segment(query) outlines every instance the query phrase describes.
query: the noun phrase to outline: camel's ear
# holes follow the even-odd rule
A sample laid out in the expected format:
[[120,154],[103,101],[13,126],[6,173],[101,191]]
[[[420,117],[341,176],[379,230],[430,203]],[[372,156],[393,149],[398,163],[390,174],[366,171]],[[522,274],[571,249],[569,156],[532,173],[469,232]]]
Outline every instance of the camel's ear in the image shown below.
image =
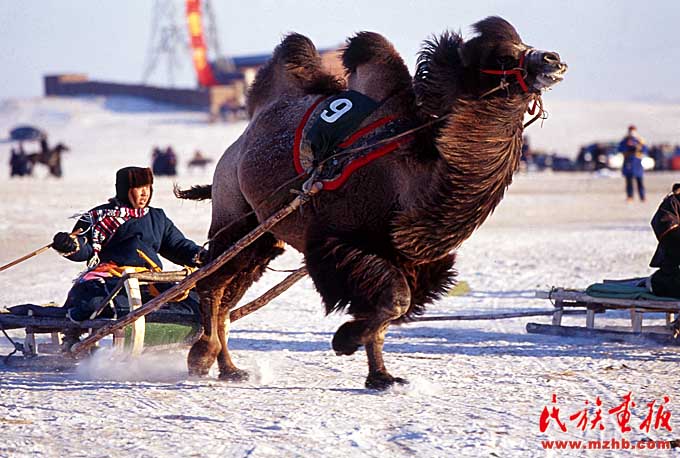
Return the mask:
[[506,20],[497,16],[491,16],[474,24],[473,28],[478,35],[484,37],[485,39],[502,40],[506,40],[512,42],[521,43],[521,39],[515,28]]

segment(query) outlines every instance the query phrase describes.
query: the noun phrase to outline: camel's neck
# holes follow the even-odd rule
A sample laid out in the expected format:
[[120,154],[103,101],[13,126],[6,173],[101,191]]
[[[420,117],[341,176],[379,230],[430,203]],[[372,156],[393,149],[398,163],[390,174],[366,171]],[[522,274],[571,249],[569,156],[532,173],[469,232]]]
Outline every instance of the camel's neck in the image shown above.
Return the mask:
[[489,216],[500,201],[518,166],[521,154],[523,118],[529,99],[523,95],[485,101],[458,101],[453,113],[439,133],[435,143],[441,157],[433,167],[430,182],[422,188],[404,211],[396,217],[393,232],[393,240],[398,250],[409,259],[418,263],[438,259],[455,249]]

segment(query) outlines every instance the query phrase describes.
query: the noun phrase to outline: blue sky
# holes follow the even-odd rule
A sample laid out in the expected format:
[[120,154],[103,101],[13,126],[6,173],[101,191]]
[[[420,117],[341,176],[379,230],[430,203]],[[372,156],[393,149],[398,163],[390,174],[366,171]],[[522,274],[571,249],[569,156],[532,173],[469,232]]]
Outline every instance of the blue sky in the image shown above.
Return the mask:
[[[270,52],[286,32],[295,31],[310,36],[319,47],[334,46],[359,30],[372,30],[382,33],[392,41],[412,69],[422,40],[447,28],[469,36],[471,23],[490,15],[500,15],[513,23],[526,43],[559,52],[570,68],[564,83],[557,87],[551,97],[566,99],[659,101],[680,101],[680,1],[670,0],[589,0],[556,1],[552,0],[459,1],[449,0],[345,0],[259,0],[239,1],[213,0],[222,52],[234,55]],[[87,74],[93,79],[140,83],[145,64],[152,20],[153,0],[21,0],[0,0],[0,35],[2,50],[0,54],[0,98],[42,96],[42,75],[49,73],[75,72]],[[186,54],[174,78],[178,86],[192,87],[195,83],[190,56]],[[182,19],[184,1],[174,0],[178,21]],[[150,81],[160,83],[168,80],[159,69]]]

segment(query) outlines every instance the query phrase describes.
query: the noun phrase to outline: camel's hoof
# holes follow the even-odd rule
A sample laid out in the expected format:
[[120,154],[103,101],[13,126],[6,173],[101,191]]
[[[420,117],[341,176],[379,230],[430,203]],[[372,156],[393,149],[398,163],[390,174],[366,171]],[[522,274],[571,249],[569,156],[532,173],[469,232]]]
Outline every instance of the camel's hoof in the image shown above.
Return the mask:
[[337,356],[348,356],[354,354],[360,347],[360,345],[356,345],[343,342],[342,345],[336,344],[336,342],[333,342],[333,348]]
[[357,326],[357,322],[346,322],[335,333],[332,340],[332,347],[336,354],[337,355],[352,355],[363,345],[359,342],[356,330]]
[[188,371],[189,377],[194,378],[203,378],[208,376],[209,374],[209,370],[199,369],[189,369]]
[[365,383],[365,387],[369,389],[383,391],[388,389],[395,384],[404,385],[409,383],[406,379],[398,377],[394,377],[387,373],[377,373],[375,374],[370,374],[367,378]]
[[227,372],[220,373],[219,380],[233,382],[238,382],[247,381],[249,378],[249,374],[246,370],[236,369],[231,371]]

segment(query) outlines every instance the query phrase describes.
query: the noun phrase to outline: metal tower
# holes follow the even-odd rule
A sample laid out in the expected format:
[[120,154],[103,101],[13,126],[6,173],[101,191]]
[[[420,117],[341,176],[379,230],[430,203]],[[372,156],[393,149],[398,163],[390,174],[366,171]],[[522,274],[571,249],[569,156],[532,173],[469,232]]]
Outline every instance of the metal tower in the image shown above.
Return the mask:
[[152,9],[152,20],[151,31],[142,81],[146,84],[159,67],[164,69],[167,83],[174,87],[176,70],[182,66],[182,62],[190,59],[185,29],[177,10],[174,0],[155,0]]
[[[152,11],[152,20],[150,37],[142,80],[146,84],[153,75],[160,69],[165,72],[167,85],[174,86],[176,73],[186,63],[191,62],[192,56],[187,27],[187,20],[184,9],[184,1],[172,0],[154,0]],[[233,64],[231,59],[222,57],[214,11],[210,0],[201,0],[202,7],[201,18],[204,24],[204,32],[208,55],[208,60],[215,63],[221,70],[233,71]]]

